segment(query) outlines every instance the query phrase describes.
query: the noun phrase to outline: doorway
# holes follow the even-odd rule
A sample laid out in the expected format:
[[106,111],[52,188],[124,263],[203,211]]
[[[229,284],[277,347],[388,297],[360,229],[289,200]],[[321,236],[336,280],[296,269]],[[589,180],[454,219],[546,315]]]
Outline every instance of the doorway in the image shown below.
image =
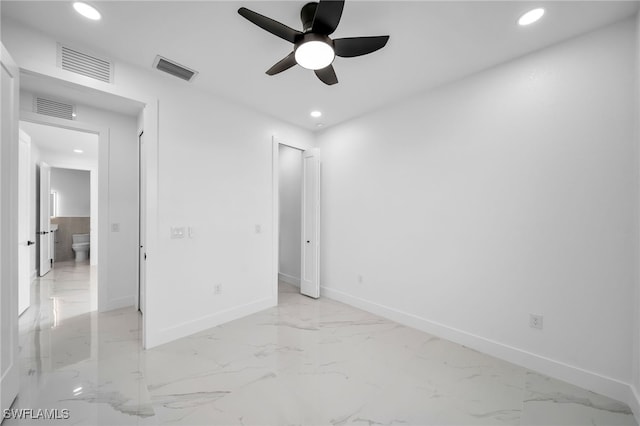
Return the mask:
[[279,186],[278,190],[279,200],[279,215],[278,276],[279,282],[288,284],[300,288],[301,272],[301,257],[302,249],[301,245],[302,221],[302,157],[303,151],[280,143],[278,152],[279,158]]
[[28,221],[28,237],[31,250],[28,261],[20,265],[21,276],[27,277],[19,282],[19,305],[22,313],[30,304],[30,288],[34,278],[47,276],[53,267],[60,266],[74,270],[94,289],[88,293],[88,310],[97,310],[97,280],[90,278],[97,276],[95,272],[98,261],[98,219],[99,205],[98,186],[99,134],[57,126],[51,123],[42,123],[22,120],[20,124],[21,138],[29,140],[28,151],[20,153],[21,169],[26,157],[27,178],[20,181],[20,193],[26,194],[28,214],[20,218],[22,229],[24,221]]
[[[48,190],[50,201],[51,244],[52,250],[51,256],[54,265],[64,262],[75,262],[76,264],[89,263],[93,266],[97,266],[97,260],[90,250],[91,241],[98,237],[98,233],[90,226],[96,212],[91,209],[91,201],[96,199],[97,194],[91,194],[91,170],[76,168],[67,168],[52,166],[50,172],[50,184]],[[41,192],[45,193],[47,187]]]
[[296,287],[301,294],[317,299],[320,295],[319,263],[320,259],[320,161],[318,149],[305,149],[274,141],[274,227],[277,236],[276,240],[274,269],[275,269],[274,285],[276,298],[280,284]]

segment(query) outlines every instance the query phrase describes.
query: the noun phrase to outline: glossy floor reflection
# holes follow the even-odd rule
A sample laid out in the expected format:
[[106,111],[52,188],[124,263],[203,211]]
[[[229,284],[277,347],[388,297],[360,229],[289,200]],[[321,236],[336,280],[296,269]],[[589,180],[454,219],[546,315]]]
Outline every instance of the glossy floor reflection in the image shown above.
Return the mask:
[[94,272],[88,265],[61,264],[34,285],[32,307],[20,318],[21,391],[14,408],[69,409],[69,420],[31,421],[5,420],[5,424],[156,425],[478,425],[636,425],[626,405],[328,299],[314,300],[298,295],[295,288],[281,283],[280,306],[147,351],[140,350],[140,317],[134,308],[96,314]]

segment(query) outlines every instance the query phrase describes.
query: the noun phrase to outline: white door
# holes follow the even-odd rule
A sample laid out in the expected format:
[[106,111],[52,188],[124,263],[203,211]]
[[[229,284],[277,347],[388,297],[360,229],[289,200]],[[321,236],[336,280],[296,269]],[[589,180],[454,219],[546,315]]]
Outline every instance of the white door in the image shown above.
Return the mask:
[[30,153],[31,137],[20,129],[19,134],[19,207],[18,223],[19,229],[19,255],[18,303],[18,314],[22,314],[30,305],[30,283],[31,273],[30,269],[31,251],[35,242],[31,240],[30,229],[30,208],[29,198],[31,181],[30,176]]
[[302,215],[301,281],[301,293],[317,299],[320,295],[319,262],[320,243],[319,239],[320,233],[320,176],[321,166],[318,150],[308,150],[303,152]]
[[0,117],[1,121],[0,132],[0,405],[0,410],[8,409],[13,402],[19,390],[18,369],[18,231],[17,227],[18,219],[18,164],[19,74],[18,68],[3,45],[0,44]]
[[139,274],[138,297],[138,308],[141,313],[144,313],[144,300],[146,277],[146,204],[146,146],[144,143],[144,131],[139,136]]
[[42,162],[40,165],[40,210],[39,231],[40,269],[39,275],[43,276],[50,271],[52,264],[50,221],[51,212],[50,193],[50,176],[51,170],[48,164]]

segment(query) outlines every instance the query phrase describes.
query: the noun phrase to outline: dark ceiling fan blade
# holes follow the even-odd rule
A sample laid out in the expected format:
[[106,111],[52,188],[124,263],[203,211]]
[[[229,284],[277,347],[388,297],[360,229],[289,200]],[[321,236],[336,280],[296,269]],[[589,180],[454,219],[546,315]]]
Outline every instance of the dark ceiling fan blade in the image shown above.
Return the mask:
[[344,0],[320,0],[317,6],[312,26],[312,32],[327,35],[332,34],[336,29],[340,21],[344,5]]
[[263,29],[279,37],[292,43],[294,43],[302,36],[301,32],[291,28],[279,22],[243,7],[238,9],[238,13],[245,18]]
[[315,69],[315,73],[319,79],[328,85],[333,85],[339,83],[332,64],[322,69],[316,70]]
[[369,54],[384,47],[389,39],[389,36],[374,36],[370,37],[357,37],[337,39],[333,40],[335,53],[337,56],[344,57],[354,57]]
[[271,76],[277,74],[286,70],[292,67],[297,64],[295,57],[295,52],[291,52],[290,54],[278,62],[269,69],[265,73]]

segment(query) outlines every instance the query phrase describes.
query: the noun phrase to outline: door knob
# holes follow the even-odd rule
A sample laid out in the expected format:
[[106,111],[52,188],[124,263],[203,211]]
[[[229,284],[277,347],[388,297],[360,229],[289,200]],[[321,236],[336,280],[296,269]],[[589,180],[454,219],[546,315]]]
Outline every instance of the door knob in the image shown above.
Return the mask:
[[35,242],[33,241],[27,241],[27,246],[30,246],[35,244]]
[[308,241],[307,239],[306,243],[310,243],[309,239]]

